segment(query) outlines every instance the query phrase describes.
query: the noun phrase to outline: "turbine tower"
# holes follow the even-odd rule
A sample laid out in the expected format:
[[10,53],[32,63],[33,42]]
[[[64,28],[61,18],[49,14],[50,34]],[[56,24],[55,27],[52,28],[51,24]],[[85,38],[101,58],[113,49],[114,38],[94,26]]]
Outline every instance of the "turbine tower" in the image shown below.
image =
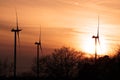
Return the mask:
[[95,63],[96,65],[97,55],[97,48],[98,42],[100,46],[99,34],[99,15],[98,17],[98,27],[97,32],[97,36],[94,35],[91,37],[95,39]]
[[14,68],[13,73],[14,71],[14,79],[16,79],[16,62],[17,50],[17,36],[18,38],[18,43],[20,46],[20,41],[19,32],[23,30],[21,29],[19,29],[18,22],[18,17],[16,9],[15,8],[16,18],[16,28],[14,28],[10,31],[13,32],[14,32]]
[[37,42],[35,42],[35,44],[37,47],[37,79],[39,80],[39,50],[40,50],[42,54],[42,50],[41,41],[41,26],[40,28],[39,41]]

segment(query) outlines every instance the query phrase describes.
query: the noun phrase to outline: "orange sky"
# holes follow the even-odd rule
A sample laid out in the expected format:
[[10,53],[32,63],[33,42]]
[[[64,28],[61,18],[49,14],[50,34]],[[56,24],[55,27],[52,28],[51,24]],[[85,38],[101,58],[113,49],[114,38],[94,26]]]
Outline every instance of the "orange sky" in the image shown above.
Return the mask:
[[39,27],[41,24],[42,28],[42,43],[44,51],[64,46],[69,46],[74,48],[78,50],[83,50],[84,45],[90,40],[94,41],[91,37],[96,34],[97,25],[98,23],[97,18],[99,14],[100,20],[100,38],[102,38],[106,41],[104,43],[100,43],[107,45],[107,50],[110,50],[109,51],[119,44],[120,38],[120,17],[120,0],[0,0],[0,37],[1,35],[0,42],[0,54],[1,58],[3,56],[11,59],[13,54],[13,33],[9,31],[14,27],[16,26],[15,21],[15,6],[16,6],[19,18],[19,27],[23,29],[20,36],[21,36],[21,50],[19,55],[18,53],[19,59],[19,63],[22,63],[22,59],[24,59],[28,56],[28,60],[26,60],[26,63],[31,61],[36,54],[35,53],[35,48],[34,42],[38,40],[39,32]]

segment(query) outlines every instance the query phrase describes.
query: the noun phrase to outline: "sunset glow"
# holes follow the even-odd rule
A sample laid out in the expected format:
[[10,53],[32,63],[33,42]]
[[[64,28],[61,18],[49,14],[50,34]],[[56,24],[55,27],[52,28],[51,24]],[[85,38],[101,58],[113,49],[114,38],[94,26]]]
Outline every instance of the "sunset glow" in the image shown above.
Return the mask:
[[[83,44],[83,51],[85,51],[87,53],[94,54],[95,52],[95,40],[91,38],[92,39],[86,39],[86,40]],[[100,55],[106,55],[106,53],[108,49],[107,50],[107,45],[105,43],[104,39],[99,40],[101,41],[99,46],[99,42],[97,45],[97,54]]]

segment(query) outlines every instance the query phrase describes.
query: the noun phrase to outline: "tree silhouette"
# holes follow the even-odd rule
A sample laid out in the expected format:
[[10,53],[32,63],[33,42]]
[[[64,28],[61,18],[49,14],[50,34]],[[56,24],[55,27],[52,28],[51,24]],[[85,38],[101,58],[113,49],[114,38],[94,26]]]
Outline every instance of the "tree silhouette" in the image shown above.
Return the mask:
[[[43,58],[40,58],[40,76],[43,75],[41,76],[57,79],[71,79],[75,77],[77,73],[77,67],[79,59],[82,57],[82,53],[78,52],[73,49],[67,47],[63,47],[59,49],[55,49],[53,53],[50,55]],[[34,67],[32,69],[35,73],[36,71],[36,67],[34,64]]]
[[[59,49],[55,49],[53,53],[52,54],[47,56],[41,57],[39,63],[40,67],[40,78],[43,80],[74,80],[89,80],[87,79],[94,80],[119,80],[120,78],[119,76],[120,72],[120,48],[114,57],[110,57],[107,55],[100,57],[96,60],[96,64],[94,64],[94,59],[92,58],[82,58],[84,57],[84,53],[76,51],[73,49],[67,47],[63,47]],[[34,68],[32,68],[34,72],[36,72],[36,68],[35,61],[33,67]]]

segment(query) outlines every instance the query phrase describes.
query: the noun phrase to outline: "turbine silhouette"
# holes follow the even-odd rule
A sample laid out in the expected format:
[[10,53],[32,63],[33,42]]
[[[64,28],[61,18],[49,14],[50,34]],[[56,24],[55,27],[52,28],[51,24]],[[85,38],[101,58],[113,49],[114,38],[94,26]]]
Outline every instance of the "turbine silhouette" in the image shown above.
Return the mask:
[[18,23],[18,19],[17,10],[15,8],[16,18],[16,29],[14,28],[10,31],[13,32],[14,32],[14,68],[13,73],[14,71],[14,80],[16,77],[16,60],[17,48],[17,36],[18,38],[18,43],[20,48],[20,41],[19,32],[23,30],[21,29],[19,29]]
[[96,65],[97,55],[97,45],[99,44],[100,45],[99,32],[99,15],[98,18],[98,25],[97,32],[97,36],[94,35],[91,37],[95,39],[95,63]]
[[37,42],[35,42],[35,44],[37,47],[37,79],[39,80],[39,50],[40,50],[42,54],[42,50],[41,41],[41,26],[40,28],[39,41]]

